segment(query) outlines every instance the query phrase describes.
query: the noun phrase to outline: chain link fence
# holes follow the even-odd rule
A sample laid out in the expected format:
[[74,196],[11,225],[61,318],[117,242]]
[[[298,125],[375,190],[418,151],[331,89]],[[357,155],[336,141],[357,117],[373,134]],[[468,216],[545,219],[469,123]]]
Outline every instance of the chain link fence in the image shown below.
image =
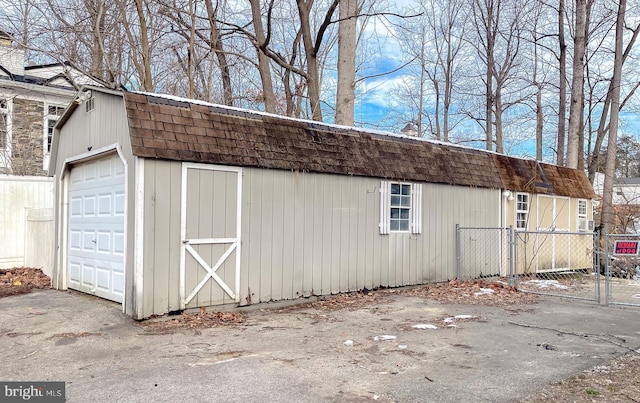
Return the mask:
[[606,277],[606,300],[607,304],[640,306],[640,259],[638,256],[638,246],[640,243],[640,236],[637,234],[609,234],[604,237],[603,244],[604,253],[602,254],[603,258],[599,263],[600,271],[604,273]]
[[456,241],[457,259],[456,263],[457,279],[462,280],[469,280],[481,278],[500,278],[508,280],[514,271],[512,265],[513,259],[511,245],[513,241],[513,232],[511,228],[461,227],[456,225]]
[[516,287],[521,291],[579,299],[600,301],[601,278],[599,270],[593,268],[598,267],[599,253],[597,234],[589,232],[516,231],[512,228],[474,228],[456,226],[457,276],[460,280],[487,278],[497,279]]
[[597,234],[590,232],[521,231],[514,231],[514,237],[515,241],[514,246],[516,256],[515,267],[514,285],[521,291],[579,299],[600,301],[601,280],[599,271],[594,269],[597,265],[598,256],[597,247]]

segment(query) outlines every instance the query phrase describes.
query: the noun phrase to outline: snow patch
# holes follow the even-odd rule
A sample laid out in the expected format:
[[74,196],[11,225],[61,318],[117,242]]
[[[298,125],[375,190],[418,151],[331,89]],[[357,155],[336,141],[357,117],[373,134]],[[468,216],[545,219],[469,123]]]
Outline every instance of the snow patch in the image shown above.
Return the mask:
[[555,280],[530,280],[525,282],[524,283],[524,284],[528,284],[537,285],[539,289],[540,288],[553,288],[565,290],[570,288],[566,286],[559,283],[559,281]]
[[494,289],[480,288],[480,291],[474,293],[475,296],[479,296],[483,295],[492,294],[494,293]]
[[434,325],[430,324],[417,324],[412,326],[413,328],[423,330],[434,330],[438,329],[438,327]]
[[376,336],[372,339],[375,341],[386,341],[393,340],[397,339],[397,337],[392,335],[379,335],[381,336]]

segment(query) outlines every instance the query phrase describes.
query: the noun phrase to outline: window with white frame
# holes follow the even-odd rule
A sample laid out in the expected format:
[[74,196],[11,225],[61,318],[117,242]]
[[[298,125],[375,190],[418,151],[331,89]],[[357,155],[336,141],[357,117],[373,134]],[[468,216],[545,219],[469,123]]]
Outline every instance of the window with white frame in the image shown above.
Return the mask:
[[516,230],[526,230],[527,228],[530,201],[529,200],[529,194],[525,193],[516,193]]
[[381,196],[380,227],[380,234],[388,234],[391,232],[409,232],[415,234],[421,233],[421,228],[422,188],[421,184],[397,182],[386,181],[382,181],[380,192]]
[[51,150],[51,146],[53,133],[55,125],[58,120],[62,114],[65,108],[64,106],[47,104],[49,105],[45,105],[45,110],[44,123],[43,125],[45,133],[44,138],[44,146],[43,150],[45,154],[49,154]]
[[4,150],[10,148],[11,128],[12,113],[11,112],[12,107],[12,103],[11,99],[6,99],[0,98],[0,150]]
[[588,227],[587,212],[587,199],[578,199],[577,204],[577,218],[578,224],[577,226],[579,231],[586,231],[590,228]]

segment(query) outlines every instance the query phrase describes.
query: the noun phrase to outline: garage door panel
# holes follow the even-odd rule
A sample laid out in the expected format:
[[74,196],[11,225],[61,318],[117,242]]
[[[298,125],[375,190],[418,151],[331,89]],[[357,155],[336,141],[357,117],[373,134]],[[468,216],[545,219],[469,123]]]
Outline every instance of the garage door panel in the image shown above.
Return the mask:
[[81,243],[82,231],[78,230],[72,230],[71,232],[70,230],[69,242],[69,246],[70,250],[79,251],[81,250]]
[[124,191],[120,192],[116,192],[115,195],[115,201],[114,214],[117,216],[124,216],[125,206],[125,195]]
[[71,171],[69,229],[69,287],[97,295],[104,298],[121,302],[124,288],[124,212],[125,200],[124,167],[118,156],[114,156],[74,166]]
[[97,235],[96,250],[97,253],[102,253],[111,254],[112,250],[112,244],[111,240],[113,235],[111,231],[106,231],[98,231]]
[[82,213],[84,217],[92,217],[96,215],[96,197],[94,196],[86,196],[84,197],[83,198],[83,211]]
[[113,253],[117,255],[123,256],[124,254],[124,231],[114,231]]
[[100,289],[108,291],[112,289],[111,282],[112,273],[111,268],[107,265],[101,264],[96,267],[96,287]]
[[72,282],[80,283],[81,281],[81,264],[74,262],[70,262],[69,267],[69,281]]
[[94,277],[95,267],[89,262],[83,262],[82,267],[82,273],[81,286],[92,287],[93,287],[94,283]]

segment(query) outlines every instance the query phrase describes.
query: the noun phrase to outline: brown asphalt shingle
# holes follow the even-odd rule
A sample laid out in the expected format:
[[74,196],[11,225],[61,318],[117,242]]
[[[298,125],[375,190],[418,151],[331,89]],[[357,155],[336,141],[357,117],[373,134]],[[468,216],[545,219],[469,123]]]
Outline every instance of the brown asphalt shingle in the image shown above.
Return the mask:
[[438,183],[562,195],[576,197],[593,198],[594,194],[585,172],[452,145],[442,144],[404,137],[380,134],[269,115],[142,94],[125,92],[124,96],[134,155],[142,157],[240,166],[374,177],[388,179]]

